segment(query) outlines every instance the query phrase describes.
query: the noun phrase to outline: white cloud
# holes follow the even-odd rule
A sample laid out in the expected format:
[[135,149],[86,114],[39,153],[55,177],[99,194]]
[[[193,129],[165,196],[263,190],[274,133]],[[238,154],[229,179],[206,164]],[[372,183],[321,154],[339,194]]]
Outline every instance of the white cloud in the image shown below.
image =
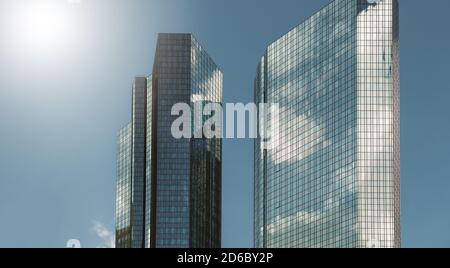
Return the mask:
[[115,246],[115,237],[114,233],[107,228],[103,223],[96,221],[94,221],[92,229],[95,233],[101,240],[101,244],[96,247],[103,248],[114,248]]
[[320,149],[331,145],[331,141],[324,138],[324,128],[310,117],[302,114],[290,120],[286,119],[294,112],[286,108],[281,108],[280,117],[283,122],[280,125],[280,130],[277,137],[279,146],[275,147],[271,152],[273,160],[276,164],[287,162],[301,161],[315,152]]
[[216,68],[208,79],[206,79],[198,84],[198,88],[205,94],[207,94],[208,95],[204,95],[201,93],[197,94],[193,94],[191,100],[193,102],[201,101],[218,102],[222,99],[222,91],[220,90],[216,90],[218,91],[213,93],[215,94],[211,94],[213,89],[217,89],[222,85],[223,81],[223,76],[220,70],[217,69]]
[[295,214],[290,216],[284,217],[277,216],[275,221],[267,226],[268,232],[271,234],[281,231],[285,232],[285,231],[290,229],[299,224],[302,224],[299,226],[304,226],[304,225],[313,223],[319,220],[323,215],[323,213],[317,212],[312,212],[300,211]]

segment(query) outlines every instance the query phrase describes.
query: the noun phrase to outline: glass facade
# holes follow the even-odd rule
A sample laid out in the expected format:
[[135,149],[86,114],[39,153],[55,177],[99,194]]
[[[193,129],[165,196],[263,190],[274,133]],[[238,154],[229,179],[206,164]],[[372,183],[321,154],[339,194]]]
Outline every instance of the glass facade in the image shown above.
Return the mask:
[[[133,107],[132,160],[132,189],[136,190],[135,197],[136,205],[132,204],[131,209],[135,208],[131,222],[133,228],[132,246],[141,247],[176,248],[201,248],[220,247],[221,239],[221,139],[191,138],[174,139],[171,132],[171,125],[178,116],[171,115],[172,106],[178,103],[190,104],[193,109],[195,104],[208,102],[221,103],[223,78],[222,73],[208,55],[191,34],[159,34],[152,75],[147,78],[139,78],[138,88],[143,90],[133,90]],[[201,123],[208,118],[200,117]]]
[[[400,247],[399,170],[400,166],[399,129],[399,75],[398,4],[396,0],[386,0],[370,3],[366,0],[335,0],[269,46],[258,67],[255,82],[255,102],[260,103],[279,103],[279,130],[273,138],[278,146],[265,150],[260,139],[255,140],[254,191],[254,247]],[[270,116],[265,124],[266,129],[274,125]]]
[[359,178],[358,191],[360,198],[358,206],[358,221],[361,241],[359,246],[378,247],[400,247],[400,241],[400,179],[399,114],[399,47],[398,2],[393,0],[385,0],[376,5],[363,1],[358,1],[357,59],[358,63],[357,78],[357,95],[358,101],[357,112],[358,132],[357,130],[358,156],[357,166]]
[[[145,152],[146,148],[146,109],[147,79],[144,77],[136,77],[133,84],[132,97],[132,119],[130,124],[119,132],[118,164],[117,199],[116,220],[116,247],[126,247],[141,248],[144,244],[144,224],[145,206],[144,202],[145,198],[146,176],[146,156]],[[120,221],[124,223],[119,226],[117,225]],[[126,232],[123,232],[124,226],[126,226]]]
[[153,139],[155,128],[153,128],[153,108],[155,107],[152,100],[153,94],[153,80],[151,74],[147,79],[147,109],[146,142],[146,177],[145,181],[146,183],[145,206],[145,228],[144,247],[148,248],[151,247],[152,237],[152,230],[150,227],[153,225],[152,221],[154,218],[152,207],[153,200],[154,194],[152,191],[153,187],[152,182],[152,174],[154,173],[153,169],[152,160],[155,156],[154,153],[156,153],[152,150],[154,143]]
[[145,144],[146,146],[146,106],[147,84],[147,79],[144,77],[136,77],[133,85],[132,100],[132,138],[131,161],[131,178],[132,176],[131,187],[132,191],[131,198],[131,204],[132,248],[139,248],[143,247],[144,230],[144,226],[142,223],[144,222],[145,202],[144,204],[145,196],[146,162]]
[[118,153],[117,160],[117,170],[116,215],[116,247],[131,247],[131,215],[130,217],[131,207],[131,124],[129,124],[119,131],[117,142],[117,149]]
[[[215,138],[207,138],[202,135],[202,138],[191,139],[190,149],[191,151],[191,164],[190,169],[191,175],[190,192],[191,190],[190,207],[190,232],[191,236],[190,243],[193,247],[209,247],[216,248],[220,247],[221,235],[221,174],[222,170],[221,161],[222,144],[221,139]],[[191,43],[191,85],[192,89],[191,100],[191,108],[200,105],[203,109],[205,104],[210,103],[222,104],[222,93],[223,77],[222,73],[207,53],[193,37]],[[209,117],[202,114],[197,115],[192,116],[201,123],[200,126],[204,125]],[[194,134],[202,129],[194,129]],[[222,129],[222,126],[217,125],[214,127]]]
[[156,215],[154,228],[155,238],[155,247],[189,247],[189,223],[190,163],[190,139],[174,139],[171,134],[171,124],[178,117],[171,115],[172,106],[177,103],[190,103],[191,94],[190,75],[190,68],[191,64],[190,57],[191,39],[190,35],[177,35],[161,34],[158,40],[155,63],[153,69],[153,76],[157,93],[157,110],[155,115],[157,140],[156,147],[156,175],[156,203],[154,207]]

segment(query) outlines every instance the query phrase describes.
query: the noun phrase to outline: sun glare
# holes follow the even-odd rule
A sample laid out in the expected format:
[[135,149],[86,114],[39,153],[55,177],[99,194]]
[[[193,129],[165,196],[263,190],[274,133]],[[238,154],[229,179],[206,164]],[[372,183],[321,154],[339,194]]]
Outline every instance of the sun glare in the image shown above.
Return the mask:
[[16,11],[14,22],[15,26],[15,34],[21,46],[35,53],[57,52],[57,50],[65,49],[64,47],[67,43],[70,33],[69,32],[69,20],[67,16],[66,11],[60,4],[54,1],[39,1],[29,1],[25,4],[21,5]]

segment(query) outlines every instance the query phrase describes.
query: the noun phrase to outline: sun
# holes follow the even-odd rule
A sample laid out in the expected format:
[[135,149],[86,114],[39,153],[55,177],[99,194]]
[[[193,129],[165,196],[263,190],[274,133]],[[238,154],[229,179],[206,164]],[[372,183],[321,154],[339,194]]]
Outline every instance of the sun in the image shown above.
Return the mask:
[[22,47],[37,53],[51,52],[60,49],[64,47],[69,36],[69,21],[66,13],[63,7],[58,2],[47,0],[36,0],[34,1],[28,1],[19,7],[16,11],[14,23],[15,25],[14,30],[19,42]]

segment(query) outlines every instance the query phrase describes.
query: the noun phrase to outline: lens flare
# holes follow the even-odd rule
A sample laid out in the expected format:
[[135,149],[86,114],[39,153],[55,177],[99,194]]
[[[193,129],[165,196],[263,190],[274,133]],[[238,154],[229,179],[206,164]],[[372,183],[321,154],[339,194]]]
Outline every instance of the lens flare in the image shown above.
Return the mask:
[[21,48],[25,48],[29,51],[35,53],[40,53],[57,52],[62,49],[68,44],[70,25],[68,15],[61,2],[37,0],[39,1],[28,1],[17,8],[14,15],[13,23],[15,27],[13,27],[16,40]]

